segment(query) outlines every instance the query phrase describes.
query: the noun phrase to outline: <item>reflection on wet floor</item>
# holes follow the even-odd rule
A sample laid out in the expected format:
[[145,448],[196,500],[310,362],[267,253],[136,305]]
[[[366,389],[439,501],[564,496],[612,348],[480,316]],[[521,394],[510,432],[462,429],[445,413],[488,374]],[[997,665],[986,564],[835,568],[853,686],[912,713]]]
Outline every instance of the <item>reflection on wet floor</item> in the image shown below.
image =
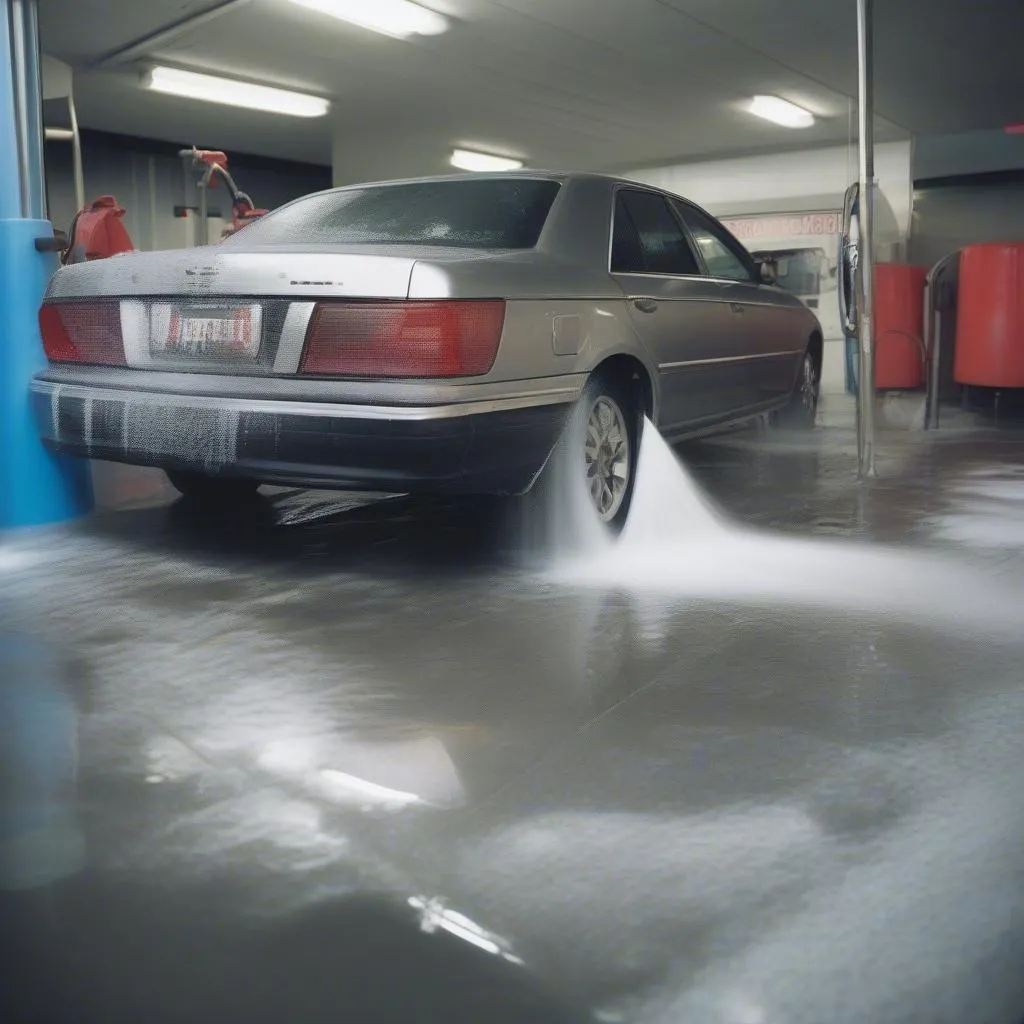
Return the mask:
[[[685,461],[711,506],[657,449],[646,511],[615,550],[527,567],[497,505],[273,491],[232,514],[211,515],[178,501],[108,508],[76,528],[13,537],[0,548],[5,625],[63,666],[66,706],[79,705],[75,819],[89,857],[84,868],[50,889],[43,918],[24,891],[0,896],[21,922],[50,921],[45,943],[27,923],[13,934],[22,947],[20,999],[46,993],[48,1021],[570,1020],[588,1018],[658,1021],[1010,1021],[1024,998],[1014,960],[1024,953],[1022,857],[1020,639],[1024,438],[1008,435],[895,440],[885,448],[880,481],[857,487],[848,437],[737,437],[685,447]],[[6,676],[36,674],[7,646]]]

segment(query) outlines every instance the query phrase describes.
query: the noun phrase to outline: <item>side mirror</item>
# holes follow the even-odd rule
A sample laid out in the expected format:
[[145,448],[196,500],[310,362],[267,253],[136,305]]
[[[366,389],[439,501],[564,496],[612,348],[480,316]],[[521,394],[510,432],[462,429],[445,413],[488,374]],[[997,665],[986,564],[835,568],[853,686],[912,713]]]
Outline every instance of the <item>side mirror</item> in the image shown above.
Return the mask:
[[757,260],[760,273],[761,282],[767,285],[774,285],[777,281],[777,264],[774,259],[763,257]]

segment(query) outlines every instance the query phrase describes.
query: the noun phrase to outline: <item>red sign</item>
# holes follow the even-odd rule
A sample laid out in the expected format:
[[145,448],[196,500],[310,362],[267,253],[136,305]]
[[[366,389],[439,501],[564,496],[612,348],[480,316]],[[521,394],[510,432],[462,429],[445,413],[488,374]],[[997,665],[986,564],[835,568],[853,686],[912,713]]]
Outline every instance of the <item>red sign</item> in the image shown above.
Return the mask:
[[775,215],[745,218],[726,218],[721,221],[735,237],[741,240],[749,240],[762,238],[779,239],[813,236],[833,236],[839,234],[841,215],[838,211],[787,215]]

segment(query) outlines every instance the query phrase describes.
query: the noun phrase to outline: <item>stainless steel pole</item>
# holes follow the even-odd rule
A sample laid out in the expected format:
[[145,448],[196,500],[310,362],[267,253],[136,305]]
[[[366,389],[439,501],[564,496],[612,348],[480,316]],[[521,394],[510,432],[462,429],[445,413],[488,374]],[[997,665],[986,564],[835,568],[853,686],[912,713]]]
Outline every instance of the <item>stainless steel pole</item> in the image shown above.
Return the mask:
[[198,222],[196,226],[196,246],[208,244],[209,228],[208,186],[204,175],[199,184],[199,199]]
[[21,217],[28,219],[46,219],[46,198],[43,159],[42,83],[39,50],[38,12],[36,0],[11,0],[9,11],[9,29],[11,42],[11,67],[21,198]]
[[858,462],[860,477],[870,478],[876,475],[875,455],[874,284],[873,218],[874,178],[873,87],[873,57],[872,30],[873,0],[857,0],[859,159],[859,252],[858,269],[861,310],[859,319]]
[[76,108],[73,95],[69,95],[67,99],[69,116],[71,125],[72,141],[73,176],[76,201],[76,212],[82,210],[85,205],[85,190],[81,141]]

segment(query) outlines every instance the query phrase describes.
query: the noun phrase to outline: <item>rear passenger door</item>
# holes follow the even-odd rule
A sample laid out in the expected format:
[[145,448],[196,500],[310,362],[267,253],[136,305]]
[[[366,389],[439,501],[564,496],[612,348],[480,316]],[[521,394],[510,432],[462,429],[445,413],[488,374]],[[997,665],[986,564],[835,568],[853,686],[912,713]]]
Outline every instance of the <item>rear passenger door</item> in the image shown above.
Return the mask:
[[708,280],[679,218],[665,195],[639,188],[621,187],[615,191],[610,271],[625,293],[631,319],[636,331],[658,363],[661,395],[659,425],[670,435],[702,422],[718,418],[742,401],[742,396],[731,391],[719,359],[722,339],[727,336],[731,309],[722,299],[719,286]]
[[686,225],[711,282],[733,315],[728,338],[723,341],[722,352],[734,359],[735,386],[744,394],[743,405],[752,406],[772,401],[788,394],[792,387],[804,346],[794,332],[798,312],[780,301],[776,290],[762,283],[759,270],[747,251],[724,227],[700,209],[682,201],[674,201],[675,209]]

